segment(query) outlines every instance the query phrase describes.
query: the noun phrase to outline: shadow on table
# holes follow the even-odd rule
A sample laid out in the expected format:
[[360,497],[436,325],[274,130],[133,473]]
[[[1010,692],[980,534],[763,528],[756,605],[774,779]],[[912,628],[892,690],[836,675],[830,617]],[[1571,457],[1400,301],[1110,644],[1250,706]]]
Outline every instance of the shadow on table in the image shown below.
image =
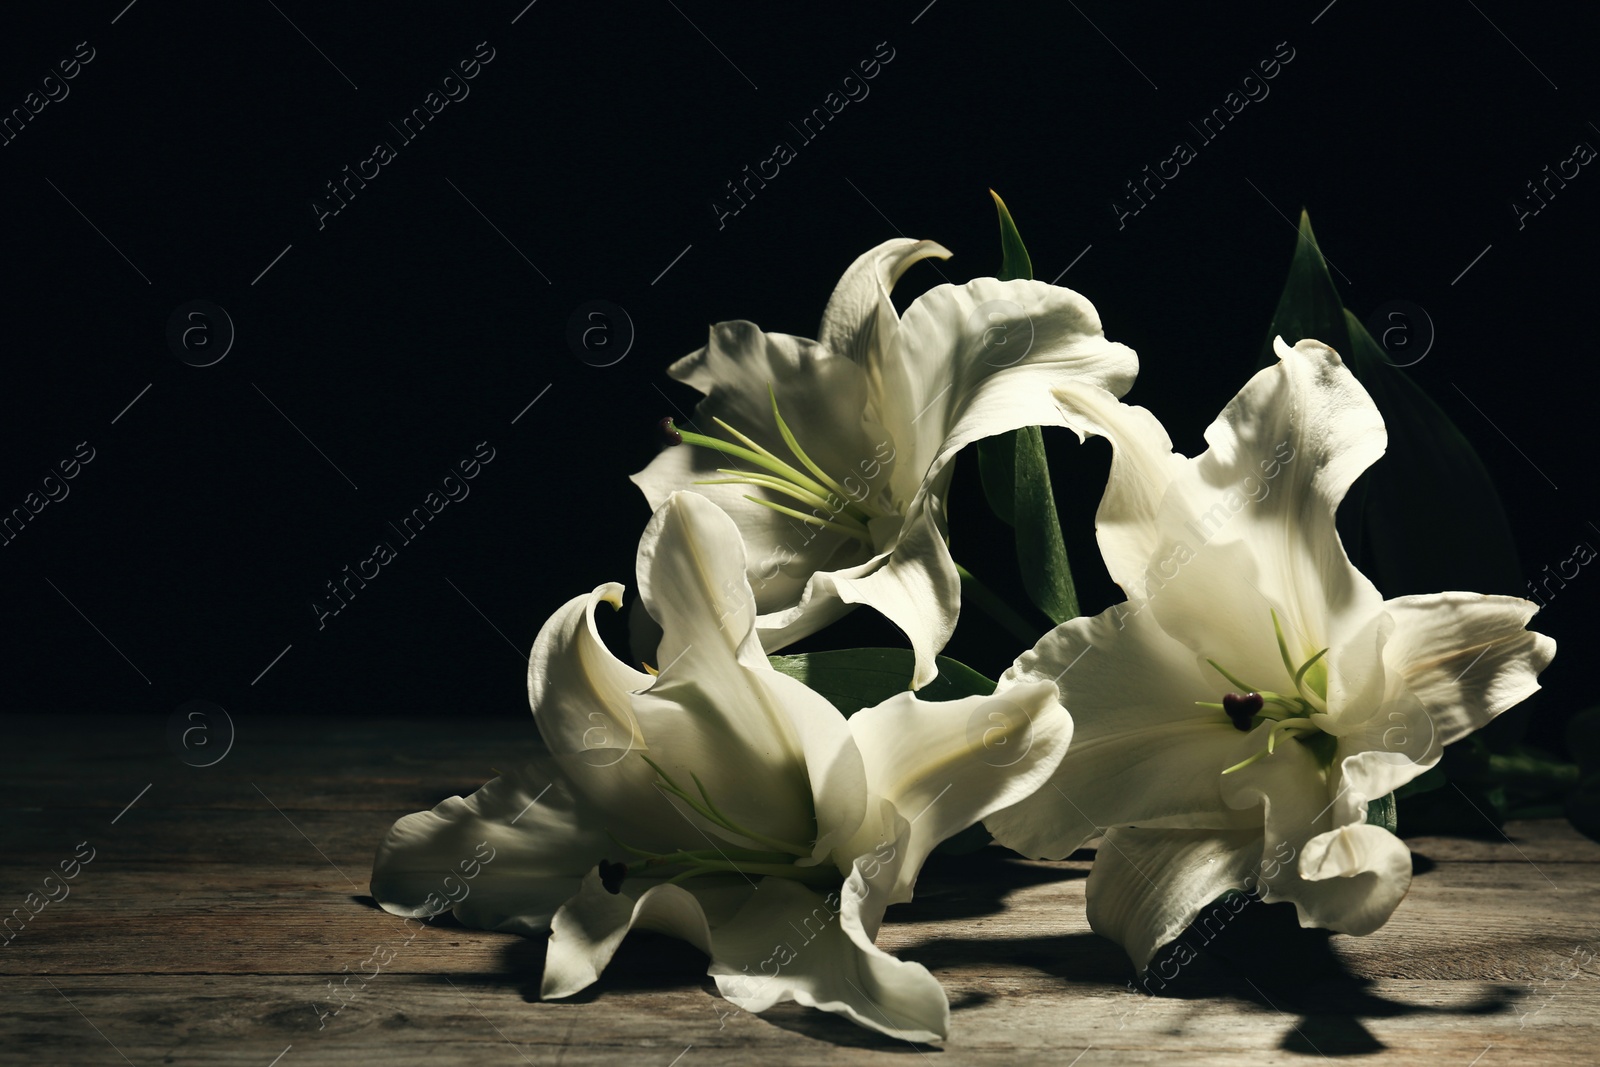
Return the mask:
[[[833,1045],[891,1052],[940,1052],[939,1046],[912,1043],[860,1027],[844,1017],[790,1003],[780,1004],[757,1015],[746,1013],[721,998],[713,980],[706,974],[707,956],[684,941],[648,931],[630,932],[600,979],[589,988],[551,1004],[586,1004],[632,993],[698,988],[707,994],[703,1029],[710,1034],[738,1024],[771,1025]],[[540,1002],[539,987],[545,959],[545,941],[525,939],[507,944],[500,957],[506,979],[514,983],[525,1002]],[[976,1005],[990,998],[981,993],[952,1001],[952,1009]]]
[[[1156,998],[1191,1000],[1223,997],[1254,1004],[1295,1019],[1279,1045],[1284,1051],[1314,1056],[1364,1055],[1386,1048],[1366,1027],[1362,1020],[1419,1015],[1478,1017],[1504,1013],[1516,1005],[1518,990],[1508,987],[1491,988],[1477,1003],[1456,1007],[1406,1003],[1372,992],[1372,981],[1352,973],[1332,947],[1330,931],[1300,928],[1292,903],[1265,904],[1254,899],[1223,921],[1198,921],[1154,959],[1144,978],[1135,984],[1127,958],[1117,944],[1091,933],[1008,940],[953,938],[924,941],[903,955],[936,969],[999,962],[1023,964],[1077,985],[1096,988],[1123,987],[1129,994],[1120,1025],[1125,1026]],[[1417,872],[1432,868],[1432,862],[1417,856]]]
[[[997,848],[986,848],[967,856],[934,856],[925,867],[915,901],[891,908],[889,922],[940,922],[998,914],[1005,909],[1005,896],[1018,889],[1050,882],[1086,877],[1086,870],[1029,863]],[[705,956],[686,942],[645,931],[635,931],[628,935],[598,983],[566,1002],[587,1002],[614,992],[681,987],[698,983],[705,978]],[[509,942],[500,955],[507,977],[517,979],[525,1000],[539,1001],[539,986],[544,964],[546,940],[539,938]],[[437,924],[455,925],[448,913],[433,920]],[[357,901],[375,908],[372,897],[357,897]]]
[[[846,1018],[789,1003],[777,1005],[755,1017],[740,1011],[721,999],[706,972],[706,956],[684,941],[645,931],[629,933],[597,983],[558,1003],[573,1004],[591,1003],[613,995],[700,987],[708,993],[707,1026],[719,1030],[736,1018],[752,1019],[834,1045],[895,1052],[941,1052],[938,1046],[912,1043],[860,1027]],[[1005,910],[1005,896],[1016,890],[1045,883],[1086,877],[1086,869],[1030,863],[994,847],[963,856],[937,855],[925,868],[916,900],[891,910],[892,922],[943,922],[992,915]],[[547,946],[543,937],[509,940],[499,954],[500,974],[486,977],[514,986],[527,1003],[538,1002]],[[974,1007],[993,999],[987,993],[971,992],[951,999],[953,1012]],[[447,913],[432,920],[434,925],[457,926]],[[352,898],[366,907],[377,907],[370,895]]]
[[[891,908],[888,918],[894,922],[948,922],[989,916],[1005,911],[1005,898],[1014,891],[1044,884],[1087,878],[1088,867],[1070,868],[1027,861],[995,845],[964,855],[933,854],[926,861],[918,877],[914,900]],[[1081,850],[1068,857],[1069,861],[1092,861],[1093,850]]]
[[[843,1016],[814,1010],[791,1002],[771,1008],[758,1016],[761,1020],[786,1030],[835,1045],[909,1054],[942,1053],[945,1049],[938,1045],[917,1043],[863,1028]],[[952,1013],[982,1005],[994,999],[990,994],[974,992],[950,998]],[[715,986],[709,986],[710,991],[715,994]]]
[[[1072,984],[1096,989],[1125,988],[1129,995],[1122,1026],[1156,998],[1187,1000],[1227,997],[1296,1018],[1279,1045],[1285,1052],[1326,1056],[1370,1054],[1386,1048],[1365,1026],[1362,1020],[1417,1015],[1488,1017],[1514,1008],[1517,989],[1497,986],[1473,1004],[1457,1007],[1411,1004],[1372,993],[1372,981],[1352,973],[1331,947],[1331,932],[1300,928],[1293,904],[1265,904],[1252,900],[1223,922],[1198,921],[1156,957],[1143,980],[1133,982],[1128,960],[1119,946],[1091,932],[1006,940],[972,934],[922,941],[902,955],[934,969],[1001,963],[1024,965]],[[788,1003],[751,1017],[721,1000],[706,970],[706,956],[686,942],[642,930],[629,934],[597,984],[559,1003],[591,1003],[613,995],[700,987],[710,995],[706,1022],[719,1030],[734,1018],[750,1018],[834,1045],[889,1051],[938,1052],[938,1046],[914,1044],[862,1028],[845,1018]],[[891,909],[892,922],[943,922],[998,914],[1013,890],[1086,876],[1086,869],[1029,863],[995,848],[968,855],[931,858],[914,901]],[[499,980],[515,986],[525,1001],[538,1003],[546,949],[544,938],[510,940],[501,951]],[[951,999],[955,1014],[991,1001],[990,994],[971,992]],[[1432,868],[1432,862],[1419,855],[1413,858],[1417,874]],[[1072,856],[1072,860],[1092,859],[1091,851]],[[358,902],[376,907],[370,897],[357,897]],[[456,925],[447,914],[434,922]]]

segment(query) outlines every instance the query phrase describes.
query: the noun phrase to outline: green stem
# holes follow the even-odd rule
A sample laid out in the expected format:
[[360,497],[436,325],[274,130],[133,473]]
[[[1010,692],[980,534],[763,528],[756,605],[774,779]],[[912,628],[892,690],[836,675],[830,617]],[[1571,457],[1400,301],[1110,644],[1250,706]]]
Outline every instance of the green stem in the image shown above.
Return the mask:
[[1004,601],[963,566],[957,563],[956,568],[961,579],[964,599],[971,601],[1004,627],[1015,637],[1031,647],[1039,638],[1041,631]]

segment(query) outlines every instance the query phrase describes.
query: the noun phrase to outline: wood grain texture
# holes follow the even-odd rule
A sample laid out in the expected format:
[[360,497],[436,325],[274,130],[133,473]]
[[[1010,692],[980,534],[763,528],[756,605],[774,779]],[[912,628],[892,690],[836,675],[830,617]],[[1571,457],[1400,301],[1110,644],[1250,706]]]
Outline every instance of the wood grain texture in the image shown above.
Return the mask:
[[[0,911],[18,907],[84,841],[96,850],[61,900],[47,904],[0,948],[0,1064],[193,1064],[416,1063],[532,1064],[891,1063],[1106,1063],[1271,1064],[1358,1055],[1366,1062],[1413,1064],[1595,1063],[1600,1043],[1600,848],[1557,821],[1513,824],[1482,839],[1411,838],[1419,874],[1391,924],[1366,939],[1298,930],[1287,906],[1252,906],[1224,925],[1184,935],[1199,957],[1140,992],[1118,948],[1089,932],[1082,906],[1088,855],[1057,863],[1024,862],[996,849],[928,865],[913,903],[892,909],[879,944],[928,966],[947,987],[955,1013],[952,1037],[943,1047],[906,1045],[792,1004],[752,1017],[718,999],[695,949],[655,935],[632,936],[597,987],[567,1002],[538,1002],[543,943],[464,929],[444,918],[414,936],[366,896],[374,846],[394,818],[474,788],[533,741],[527,719],[470,724],[444,719],[380,723],[314,718],[242,723],[227,757],[211,768],[186,767],[166,748],[164,721],[110,719],[12,722],[13,755],[1,793]],[[379,944],[395,953],[377,974],[359,972]]]

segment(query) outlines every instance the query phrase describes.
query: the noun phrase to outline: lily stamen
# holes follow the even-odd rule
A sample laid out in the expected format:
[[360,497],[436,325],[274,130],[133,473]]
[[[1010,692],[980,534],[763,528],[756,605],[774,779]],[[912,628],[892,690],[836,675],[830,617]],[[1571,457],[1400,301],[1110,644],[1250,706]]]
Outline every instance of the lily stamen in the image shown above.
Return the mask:
[[1317,729],[1309,718],[1296,718],[1282,721],[1272,728],[1268,735],[1267,752],[1271,755],[1275,750],[1276,739],[1281,734],[1298,729],[1313,731]]
[[[826,519],[750,495],[746,494],[743,499],[808,523],[843,534],[862,542],[870,547],[873,543],[869,532],[857,523],[847,523]],[[725,483],[696,483],[700,484],[727,484]]]
[[755,485],[787,496],[803,504],[817,508],[833,508],[832,498],[825,498],[793,483],[771,475],[742,471],[735,468],[719,468],[717,473],[727,475],[726,479],[698,481],[694,484],[746,484]]
[[1318,748],[1317,743],[1326,736],[1311,717],[1321,711],[1319,703],[1325,699],[1326,666],[1313,675],[1313,668],[1321,664],[1329,649],[1323,648],[1297,667],[1292,660],[1280,621],[1274,609],[1271,615],[1281,659],[1294,684],[1297,695],[1290,696],[1250,686],[1210,658],[1206,662],[1229,682],[1242,691],[1227,693],[1221,702],[1195,701],[1197,706],[1224,712],[1235,728],[1247,732],[1264,723],[1271,722],[1264,749],[1221,772],[1229,775],[1275,753],[1280,736],[1290,737]]
[[716,419],[717,424],[734,436],[755,446],[748,447],[680,428],[669,416],[662,424],[677,441],[722,452],[745,460],[770,471],[784,480],[822,496],[830,495],[827,489],[757,444],[722,420]]
[[[1288,651],[1286,639],[1276,611],[1272,609],[1271,614],[1280,655],[1286,669],[1292,677],[1293,684],[1303,700],[1309,700],[1311,694],[1307,693],[1305,688],[1309,674],[1330,650],[1326,647],[1317,652],[1296,669]],[[1317,676],[1311,676],[1310,683],[1313,691],[1319,699],[1326,700],[1326,690],[1325,679],[1326,669],[1325,664],[1319,673],[1324,682],[1317,684]]]
[[[679,428],[669,416],[660,422],[670,444],[685,443],[718,451],[761,468],[768,473],[719,467],[718,471],[727,478],[695,481],[697,485],[746,484],[786,496],[813,509],[807,512],[748,494],[745,499],[806,523],[855,539],[872,548],[873,540],[867,524],[885,513],[867,500],[869,493],[851,494],[808,455],[781,414],[773,387],[768,385],[775,425],[782,440],[804,469],[803,472],[721,418],[713,419],[737,444]],[[828,513],[826,518],[815,513],[818,509]]]
[[804,451],[780,413],[773,386],[769,382],[769,396],[776,425],[787,446],[806,468],[829,488],[839,499],[847,501],[859,512],[870,515],[869,506],[863,501],[857,501],[841,486],[821,469]]

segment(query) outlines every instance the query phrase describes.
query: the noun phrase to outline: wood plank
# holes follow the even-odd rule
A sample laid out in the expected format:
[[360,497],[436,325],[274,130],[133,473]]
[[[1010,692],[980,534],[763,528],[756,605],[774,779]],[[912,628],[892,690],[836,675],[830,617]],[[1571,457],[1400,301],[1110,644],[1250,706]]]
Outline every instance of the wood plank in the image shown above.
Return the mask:
[[[487,764],[532,743],[532,723],[520,716],[470,726],[430,720],[242,719],[230,754],[214,768],[186,767],[165,745],[165,719],[21,723],[12,736],[29,755],[0,786],[0,889],[15,907],[83,839],[98,850],[62,901],[50,904],[0,951],[0,1063],[196,1062],[270,1064],[367,1062],[638,1063],[904,1063],[912,1048],[814,1010],[785,1005],[758,1018],[731,1011],[704,977],[705,959],[685,944],[645,934],[630,938],[597,988],[568,1003],[537,1003],[543,942],[462,929],[446,919],[417,935],[370,904],[366,885],[375,845],[394,818],[475,788],[492,773]],[[957,1011],[946,1063],[1171,1063],[1281,1064],[1286,1056],[1380,1053],[1381,1063],[1592,1063],[1600,1024],[1600,898],[1593,890],[1600,846],[1552,820],[1510,824],[1502,838],[1411,838],[1419,874],[1391,924],[1366,939],[1299,930],[1288,906],[1262,907],[1184,933],[1197,958],[1134,991],[1122,952],[1087,929],[1083,895],[1090,854],[1057,864],[1024,862],[996,849],[929,864],[912,904],[893,908],[879,944],[926,965],[945,983]],[[380,943],[396,955],[363,989],[357,975]]]
[[[6,865],[52,867],[83,840],[123,865],[164,869],[174,863],[195,864],[268,862],[326,864],[317,849],[343,864],[351,862],[369,865],[376,847],[396,818],[428,807],[451,792],[411,787],[408,802],[377,810],[333,810],[274,807],[284,793],[259,792],[248,782],[235,784],[228,799],[240,806],[191,809],[148,805],[155,789],[113,825],[110,821],[118,812],[101,808],[59,808],[46,811],[8,811],[3,858]],[[405,787],[391,787],[394,795],[406,793]]]
[[[117,866],[111,854],[100,855],[74,880],[69,898],[44,908],[0,955],[0,973],[335,973],[368,957],[373,945],[403,936],[401,922],[373,907],[366,895],[370,855],[337,858],[348,880],[301,841],[291,865],[204,865],[168,870]],[[1420,875],[1390,924],[1366,938],[1337,937],[1332,951],[1364,977],[1492,980],[1525,978],[1581,945],[1600,945],[1600,918],[1588,865],[1553,865],[1544,872],[1553,885],[1534,892],[1535,869],[1500,863],[1453,863]],[[924,872],[917,901],[893,909],[879,942],[888,950],[937,966],[984,974],[1021,974],[1037,968],[1040,955],[1094,941],[1084,914],[1085,861],[1046,864],[1007,859],[995,848],[996,857],[939,864]],[[438,937],[418,938],[407,947],[401,968],[409,971],[490,970],[516,951],[517,939],[441,926]],[[1120,983],[1129,976],[1119,954],[1097,952],[1094,979]],[[0,884],[27,887],[26,869],[0,868]],[[1230,921],[1195,932],[1194,946],[1208,945]],[[1484,905],[1516,898],[1517,908]],[[182,931],[182,938],[160,936],[163,930]]]
[[1414,853],[1422,855],[1435,862],[1466,860],[1477,862],[1600,863],[1600,843],[1583,836],[1562,819],[1510,820],[1502,833],[1486,823],[1478,837],[1406,836],[1407,843]]
[[[787,1064],[901,1063],[917,1048],[817,1012],[786,1004],[758,1016],[729,1011],[706,980],[686,973],[667,987],[635,988],[624,982],[570,1002],[528,1003],[523,975],[380,976],[334,1016],[322,985],[309,976],[181,977],[155,981],[130,977],[4,978],[0,982],[7,1006],[0,1063],[39,1063],[42,1056],[83,1064],[162,1061],[263,1067],[292,1045],[282,1065],[372,1062],[379,1048],[388,1067],[459,1062],[490,1064],[709,1064],[767,1062]],[[1600,1009],[1600,989],[1578,980],[1535,996],[1487,983],[1380,981],[1367,988],[1363,1004],[1331,1003],[1315,1012],[1285,1011],[1241,996],[1151,997],[1116,989],[1064,990],[1059,980],[1037,977],[978,981],[943,975],[954,1005],[952,1036],[938,1062],[993,1064],[1024,1062],[1119,1064],[1282,1064],[1293,1051],[1312,1057],[1386,1052],[1380,1063],[1468,1064],[1492,1047],[1496,1063],[1593,1063],[1593,1022]]]

